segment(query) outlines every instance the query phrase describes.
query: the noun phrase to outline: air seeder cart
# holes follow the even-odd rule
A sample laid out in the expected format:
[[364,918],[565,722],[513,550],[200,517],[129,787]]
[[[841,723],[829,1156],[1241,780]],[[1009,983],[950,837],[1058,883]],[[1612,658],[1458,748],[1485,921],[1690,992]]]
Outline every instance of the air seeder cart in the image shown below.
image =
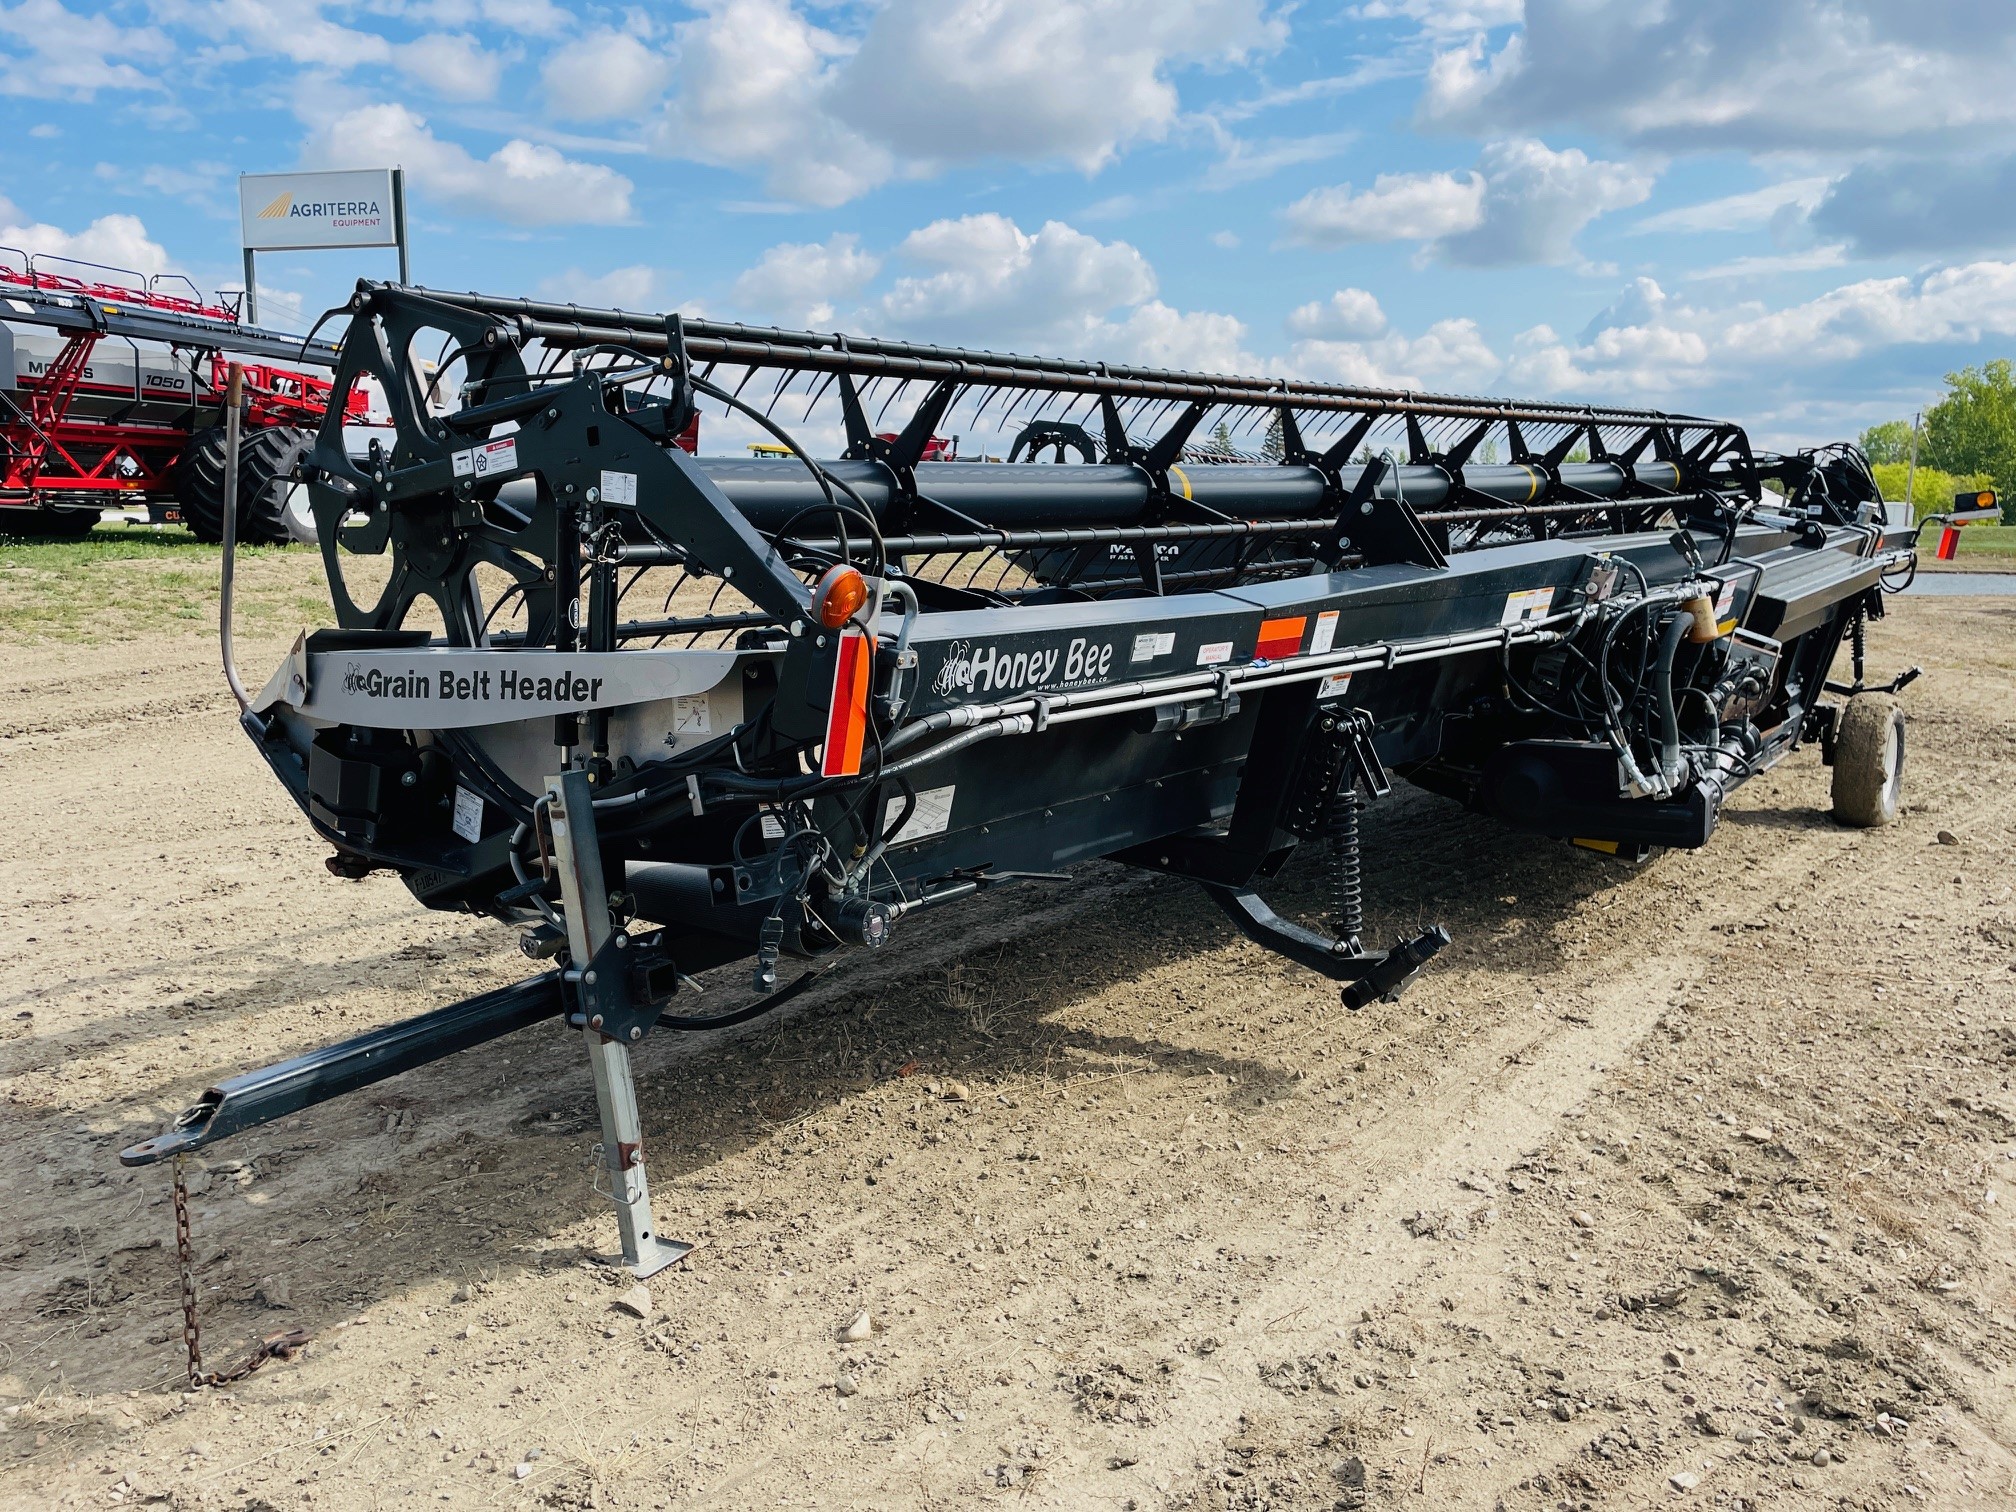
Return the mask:
[[[0,532],[74,537],[90,531],[106,508],[145,504],[155,519],[179,518],[198,538],[215,544],[222,537],[225,449],[222,411],[227,354],[264,359],[243,367],[247,395],[240,442],[239,539],[265,543],[286,542],[283,489],[329,409],[331,380],[301,367],[334,368],[335,346],[240,324],[236,304],[204,298],[188,280],[170,274],[153,277],[0,247]],[[353,385],[338,413],[349,424],[365,421],[369,396]]]

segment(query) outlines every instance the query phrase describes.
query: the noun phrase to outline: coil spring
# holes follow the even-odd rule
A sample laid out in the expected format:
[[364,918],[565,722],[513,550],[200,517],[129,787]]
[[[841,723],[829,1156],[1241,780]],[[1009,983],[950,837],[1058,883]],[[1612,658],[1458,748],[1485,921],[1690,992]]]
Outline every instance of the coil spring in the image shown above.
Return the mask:
[[1331,922],[1335,936],[1355,951],[1364,928],[1362,866],[1360,846],[1360,814],[1366,800],[1358,789],[1356,774],[1346,772],[1326,802],[1323,819],[1323,834],[1326,840],[1325,878],[1329,894]]
[[1852,668],[1855,684],[1859,688],[1863,683],[1865,668],[1867,629],[1867,608],[1858,605],[1850,624],[1852,651]]

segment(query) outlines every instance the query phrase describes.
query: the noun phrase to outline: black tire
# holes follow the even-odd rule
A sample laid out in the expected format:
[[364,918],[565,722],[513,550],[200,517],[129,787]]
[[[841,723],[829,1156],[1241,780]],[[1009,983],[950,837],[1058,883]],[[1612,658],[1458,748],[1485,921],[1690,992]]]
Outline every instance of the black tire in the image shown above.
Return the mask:
[[1895,698],[1885,694],[1865,693],[1851,698],[1843,710],[1835,736],[1832,793],[1834,818],[1847,826],[1871,828],[1888,825],[1898,818],[1905,753],[1905,720],[1902,708]]
[[198,540],[211,544],[221,543],[223,514],[225,433],[222,427],[213,427],[194,433],[186,443],[170,481],[185,526]]
[[292,540],[285,523],[286,491],[298,463],[312,445],[314,433],[293,428],[277,427],[260,429],[240,437],[240,540],[254,544],[287,544]]
[[32,509],[0,509],[0,534],[26,538],[69,540],[81,539],[100,523],[101,511],[92,508],[80,509],[59,509],[41,507]]
[[[286,544],[290,539],[284,521],[284,487],[273,486],[287,478],[312,442],[311,432],[277,426],[250,431],[240,437],[238,541],[247,544]],[[177,464],[172,486],[186,526],[200,540],[215,545],[223,539],[225,433],[221,426],[193,434]]]

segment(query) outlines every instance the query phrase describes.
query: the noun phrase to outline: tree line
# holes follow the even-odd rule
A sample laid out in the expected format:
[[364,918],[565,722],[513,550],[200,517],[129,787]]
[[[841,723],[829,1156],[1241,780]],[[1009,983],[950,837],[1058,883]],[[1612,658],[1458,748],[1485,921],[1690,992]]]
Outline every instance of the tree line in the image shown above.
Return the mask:
[[[1998,359],[1947,375],[1945,396],[1924,412],[1917,440],[1917,466],[1909,494],[1919,514],[1950,509],[1956,492],[1995,488],[2003,502],[2004,523],[2016,524],[2016,370],[2009,359]],[[1859,439],[1886,497],[1903,498],[1912,449],[1912,425],[1906,420],[1892,420],[1866,429]]]

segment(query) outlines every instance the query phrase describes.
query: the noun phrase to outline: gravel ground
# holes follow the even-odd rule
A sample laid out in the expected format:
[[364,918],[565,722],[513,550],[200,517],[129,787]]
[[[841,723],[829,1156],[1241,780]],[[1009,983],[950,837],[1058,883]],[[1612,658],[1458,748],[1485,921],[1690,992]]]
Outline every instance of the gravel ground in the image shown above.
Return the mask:
[[[2010,1230],[2016,1070],[2016,604],[1914,598],[1874,628],[1875,665],[1915,660],[1907,816],[1886,832],[1844,831],[1827,819],[1827,774],[1810,751],[1741,790],[1710,848],[1630,869],[1402,795],[1369,818],[1375,934],[1445,921],[1458,942],[1400,1004],[1343,1013],[1331,989],[1248,946],[1184,886],[1103,866],[916,923],[884,954],[832,972],[787,1015],[718,1035],[647,1041],[639,1070],[660,1223],[703,1247],[623,1310],[629,1280],[594,1263],[615,1226],[589,1184],[594,1112],[581,1045],[547,1026],[227,1143],[191,1170],[205,1337],[217,1364],[263,1332],[299,1324],[315,1342],[233,1388],[185,1396],[167,1174],[115,1162],[211,1080],[518,977],[523,962],[494,925],[421,912],[392,879],[341,883],[229,717],[206,639],[13,647],[0,669],[0,761],[11,805],[0,864],[0,1117],[10,1178],[0,1190],[0,1506],[171,1504],[178,1507],[945,1507],[993,1502],[1073,1508],[2016,1506],[2016,1246]],[[1277,888],[1284,910],[1314,907],[1313,866]],[[244,658],[260,676],[282,647],[264,642]]]

